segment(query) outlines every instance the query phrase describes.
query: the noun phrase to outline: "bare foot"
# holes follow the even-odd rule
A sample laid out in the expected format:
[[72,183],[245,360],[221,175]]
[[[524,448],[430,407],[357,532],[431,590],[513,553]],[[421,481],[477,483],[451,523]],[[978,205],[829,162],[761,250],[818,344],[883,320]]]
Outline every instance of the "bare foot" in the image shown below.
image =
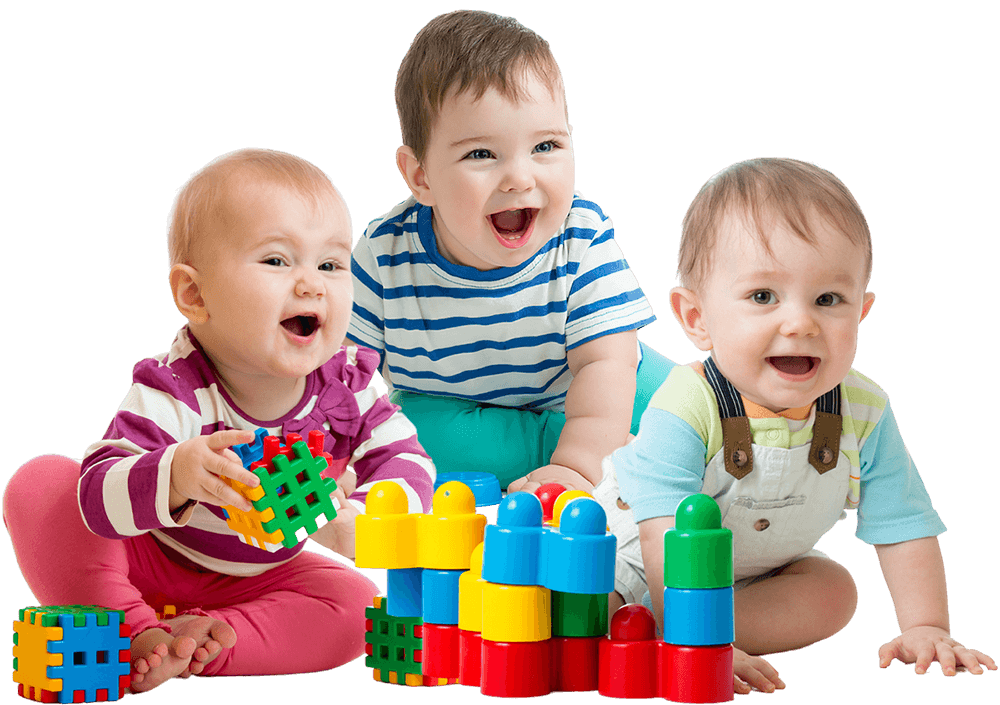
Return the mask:
[[174,677],[185,677],[202,672],[205,666],[221,653],[222,649],[232,647],[236,641],[235,631],[228,624],[208,616],[188,614],[164,620],[171,628],[171,634],[160,628],[148,629],[134,639],[131,646],[132,662],[130,689],[134,692],[146,692]]

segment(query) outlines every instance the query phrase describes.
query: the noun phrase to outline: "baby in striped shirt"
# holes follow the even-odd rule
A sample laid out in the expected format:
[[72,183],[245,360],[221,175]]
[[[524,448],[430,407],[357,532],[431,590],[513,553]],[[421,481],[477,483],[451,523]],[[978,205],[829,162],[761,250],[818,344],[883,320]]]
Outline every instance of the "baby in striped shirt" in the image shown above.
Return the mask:
[[[269,552],[243,543],[226,522],[221,506],[249,509],[250,503],[220,479],[226,477],[257,487],[259,480],[243,468],[231,445],[254,441],[253,429],[262,428],[275,435],[322,430],[331,464],[324,474],[338,479],[339,514],[311,537],[331,550],[353,558],[355,521],[370,485],[391,479],[403,487],[413,512],[429,510],[434,468],[416,440],[415,429],[373,384],[379,356],[353,346],[342,347],[351,311],[351,223],[345,203],[324,173],[303,159],[268,150],[246,150],[223,156],[195,175],[179,194],[170,230],[171,286],[176,306],[187,319],[168,352],[139,362],[133,370],[133,385],[102,440],[89,447],[82,464],[54,456],[38,458],[19,470],[5,492],[5,516],[22,572],[41,604],[98,604],[123,611],[132,629],[132,690],[146,691],[179,674],[234,675],[307,672],[332,668],[360,656],[364,647],[364,610],[379,590],[356,570],[298,545]],[[38,512],[38,497],[46,497],[52,511]],[[162,616],[167,604],[177,607],[177,617]]]
[[625,443],[650,395],[673,364],[637,342],[637,330],[655,320],[653,312],[614,239],[614,228],[599,206],[574,192],[574,155],[561,74],[545,40],[513,19],[473,10],[440,15],[419,32],[402,62],[395,87],[404,145],[397,150],[397,165],[412,196],[370,224],[354,251],[355,302],[348,338],[380,353],[382,374],[440,471],[483,470],[493,472],[507,490],[532,490],[547,482],[590,491],[600,478],[602,458]]

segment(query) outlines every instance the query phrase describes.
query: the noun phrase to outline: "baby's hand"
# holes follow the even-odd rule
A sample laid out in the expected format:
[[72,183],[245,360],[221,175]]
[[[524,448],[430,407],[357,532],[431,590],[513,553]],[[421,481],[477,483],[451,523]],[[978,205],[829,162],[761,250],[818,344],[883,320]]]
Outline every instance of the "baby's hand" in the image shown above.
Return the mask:
[[238,481],[250,487],[257,487],[260,483],[258,478],[244,468],[237,455],[229,447],[241,443],[252,443],[255,439],[253,431],[237,430],[226,430],[180,442],[175,450],[171,465],[170,482],[170,510],[174,511],[189,499],[221,506],[232,506],[247,512],[252,509],[252,504],[220,478],[227,477]]
[[785,685],[778,675],[777,671],[765,660],[759,657],[750,655],[734,647],[734,693],[747,694],[753,689],[763,692],[773,692],[777,689],[784,689]]
[[979,651],[967,649],[950,637],[949,633],[941,628],[927,626],[908,629],[895,639],[883,645],[879,650],[880,668],[887,668],[895,658],[906,664],[915,663],[916,674],[924,674],[935,660],[939,661],[943,673],[947,676],[955,675],[958,667],[964,667],[974,674],[983,674],[982,664],[990,670],[996,670],[997,666],[993,659]]
[[313,539],[330,550],[353,560],[355,556],[355,518],[361,513],[356,507],[347,501],[344,487],[339,487],[331,496],[339,499],[340,507],[334,520],[328,522],[311,535]]
[[582,490],[592,495],[595,487],[578,472],[566,466],[551,464],[534,471],[525,477],[511,482],[507,489],[508,493],[523,491],[532,493],[544,484],[555,483],[560,484],[568,490]]

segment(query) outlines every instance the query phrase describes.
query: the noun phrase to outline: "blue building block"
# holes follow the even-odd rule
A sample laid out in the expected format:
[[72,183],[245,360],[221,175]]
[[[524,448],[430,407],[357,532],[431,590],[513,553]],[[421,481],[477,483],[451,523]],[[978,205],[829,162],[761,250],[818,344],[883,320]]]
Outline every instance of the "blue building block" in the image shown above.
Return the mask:
[[482,579],[492,583],[511,585],[539,585],[539,563],[541,554],[542,526],[542,508],[540,500],[531,493],[517,492],[508,495],[501,503],[498,509],[496,524],[487,526],[485,531]]
[[269,435],[266,429],[259,428],[255,432],[255,439],[253,443],[249,444],[240,444],[230,447],[240,459],[245,469],[248,469],[252,463],[262,460],[264,444],[263,439]]
[[427,624],[448,625],[458,625],[459,588],[459,578],[464,571],[456,570],[442,570],[424,569],[422,577],[422,621]]
[[729,644],[734,641],[734,628],[733,587],[712,589],[686,589],[664,588],[664,612],[663,641],[668,644],[688,646],[711,646]]
[[554,591],[581,594],[593,594],[608,593],[614,589],[614,572],[616,545],[616,537],[606,532],[607,520],[605,511],[597,501],[588,497],[580,497],[569,502],[561,513],[559,531],[548,531],[543,535],[540,565],[540,584]]
[[422,575],[424,568],[393,569],[387,570],[387,612],[390,617],[422,617]]

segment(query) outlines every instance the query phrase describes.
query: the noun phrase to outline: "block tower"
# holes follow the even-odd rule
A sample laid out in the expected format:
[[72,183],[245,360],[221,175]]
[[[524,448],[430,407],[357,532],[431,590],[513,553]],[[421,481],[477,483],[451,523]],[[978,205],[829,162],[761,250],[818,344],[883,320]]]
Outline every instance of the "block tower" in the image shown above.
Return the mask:
[[18,685],[18,694],[25,698],[49,703],[94,702],[120,699],[130,683],[130,626],[123,622],[124,613],[99,607],[74,605],[68,606],[31,607],[19,610],[19,620],[14,622],[14,668],[13,679]]
[[379,482],[370,490],[366,502],[366,514],[356,518],[356,565],[360,568],[387,568],[387,597],[376,599],[374,606],[366,610],[366,666],[373,668],[376,680],[409,685],[436,685],[457,682],[460,668],[459,581],[462,573],[469,570],[474,549],[482,542],[486,518],[475,513],[475,499],[471,489],[459,482],[446,482],[434,493],[432,514],[409,514],[407,496],[400,486],[392,482]]
[[718,504],[708,495],[696,494],[686,498],[677,508],[674,529],[666,532],[664,538],[664,621],[659,668],[659,695],[669,700],[688,703],[712,703],[733,700],[733,646],[734,634],[732,533],[721,526],[721,514]]
[[239,533],[243,542],[271,552],[295,546],[336,516],[339,502],[330,496],[337,488],[335,480],[320,475],[330,464],[331,456],[323,451],[325,435],[322,431],[310,431],[307,444],[298,434],[287,434],[284,445],[277,436],[268,436],[264,429],[257,429],[254,443],[233,446],[233,450],[240,458],[246,468],[261,480],[259,487],[251,488],[227,477],[222,479],[252,502],[253,510],[246,512],[231,506],[223,507],[229,527]]
[[562,504],[556,499],[553,521],[559,528],[543,526],[543,506],[538,497],[527,493],[510,493],[498,508],[497,523],[486,528],[483,552],[481,690],[483,694],[504,697],[530,697],[562,690],[596,690],[597,686],[599,644],[607,630],[607,594],[613,589],[615,538],[606,532],[606,515],[598,503],[590,497],[573,498]]

